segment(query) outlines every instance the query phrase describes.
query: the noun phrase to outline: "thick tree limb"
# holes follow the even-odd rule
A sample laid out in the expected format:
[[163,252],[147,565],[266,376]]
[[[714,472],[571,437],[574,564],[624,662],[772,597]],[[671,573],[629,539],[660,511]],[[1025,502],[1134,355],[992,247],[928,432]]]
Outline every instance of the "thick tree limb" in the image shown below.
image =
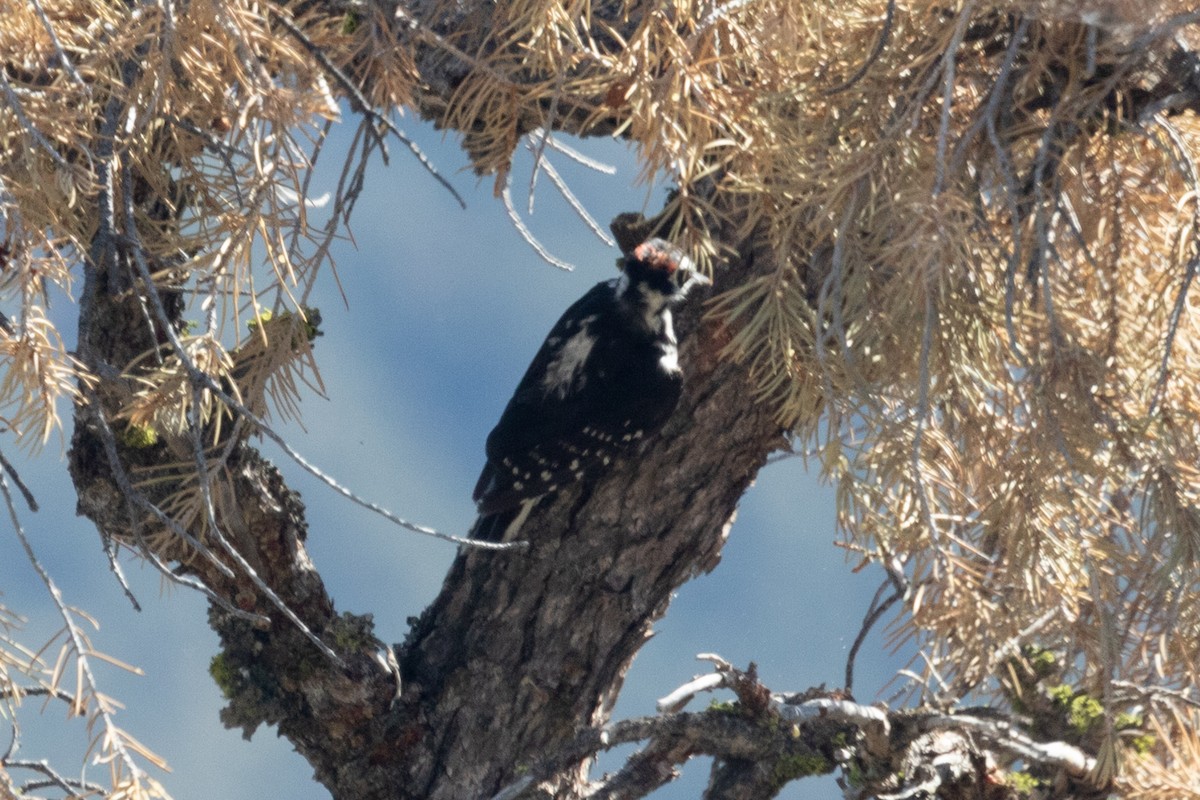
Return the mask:
[[[594,484],[576,487],[537,506],[523,528],[528,552],[461,552],[439,596],[418,620],[398,657],[405,684],[399,699],[366,617],[339,615],[304,547],[307,530],[303,506],[274,468],[243,442],[233,442],[225,466],[230,480],[212,488],[236,515],[222,520],[224,534],[262,581],[342,662],[323,658],[301,629],[280,616],[235,558],[188,558],[182,566],[222,599],[209,613],[223,645],[212,672],[229,700],[222,718],[250,733],[263,723],[278,725],[337,798],[473,798],[545,790],[563,797],[639,797],[671,778],[675,766],[697,752],[716,755],[711,797],[768,797],[788,780],[852,764],[861,774],[860,797],[912,797],[923,791],[948,798],[1015,796],[992,782],[991,765],[1001,758],[1029,759],[1064,776],[1056,797],[1072,797],[1091,757],[1072,745],[1038,742],[993,720],[961,715],[886,712],[831,696],[788,702],[757,691],[752,678],[740,684],[738,713],[714,710],[606,725],[629,663],[683,581],[716,567],[739,500],[772,450],[786,444],[770,408],[748,401],[756,386],[745,366],[719,358],[729,336],[693,303],[679,322],[687,381],[678,412],[659,436]],[[112,437],[104,432],[130,391],[118,373],[139,354],[163,345],[180,312],[178,297],[166,292],[163,320],[147,319],[148,286],[135,279],[128,238],[118,235],[114,193],[123,164],[111,140],[122,109],[115,103],[104,121],[109,146],[99,150],[100,226],[85,273],[78,352],[101,381],[77,415],[70,462],[81,508],[107,536],[129,540],[162,522],[130,498],[111,467]],[[439,119],[490,35],[488,5],[413,3],[398,5],[395,19],[415,45],[422,90],[415,102],[420,113]],[[716,238],[741,248],[717,271],[717,290],[773,269],[762,238],[745,219],[735,219]],[[648,740],[647,748],[600,786],[587,784],[586,759],[618,740]],[[1187,54],[1191,70],[1180,86],[1158,87],[1144,102],[1172,111],[1196,106],[1194,58]],[[160,465],[174,457],[168,449],[121,448],[118,457],[130,467]],[[593,4],[594,19],[621,31],[615,4]],[[554,114],[555,125],[570,130],[588,114],[565,106]],[[539,128],[541,120],[515,120],[518,133]]]
[[[1080,798],[1105,795],[1105,787],[1089,788],[1086,779],[1095,762],[1075,745],[1060,741],[1036,742],[1003,716],[924,709],[894,711],[878,706],[865,706],[831,693],[814,690],[793,696],[773,695],[754,678],[753,670],[742,672],[717,659],[715,675],[720,685],[735,690],[737,703],[715,704],[705,711],[639,718],[585,730],[551,756],[538,761],[522,777],[497,793],[492,800],[515,800],[537,797],[556,776],[567,773],[591,756],[616,746],[641,741],[647,744],[621,770],[588,788],[586,797],[643,798],[676,775],[676,769],[696,754],[715,757],[713,772],[705,798],[772,798],[789,780],[840,770],[852,797],[892,800],[922,797],[1006,799],[1021,796],[1018,789],[1005,783],[1006,767],[1019,760],[1027,770],[1056,776],[1045,782],[1056,787],[1050,798]],[[693,691],[697,685],[693,680],[671,696]]]
[[[627,666],[668,604],[671,593],[692,575],[715,567],[738,500],[770,450],[782,441],[770,414],[739,401],[751,388],[744,369],[716,362],[716,331],[697,325],[694,306],[681,357],[691,371],[679,409],[660,437],[635,458],[622,463],[594,487],[580,487],[536,508],[521,530],[532,546],[527,556],[466,553],[454,563],[441,595],[414,627],[401,662],[413,693],[405,692],[413,712],[439,740],[428,764],[428,798],[492,794],[513,778],[517,770],[578,730],[605,720]],[[488,698],[489,709],[478,708],[479,698]]]

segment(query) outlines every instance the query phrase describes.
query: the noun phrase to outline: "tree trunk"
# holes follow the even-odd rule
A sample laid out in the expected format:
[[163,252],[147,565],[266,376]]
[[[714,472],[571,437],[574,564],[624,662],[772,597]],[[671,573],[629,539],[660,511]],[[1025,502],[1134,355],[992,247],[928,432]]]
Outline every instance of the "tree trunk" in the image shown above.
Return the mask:
[[[261,723],[274,724],[314,766],[317,777],[338,798],[460,798],[489,796],[583,728],[606,721],[632,659],[681,583],[716,566],[739,499],[781,436],[769,413],[748,400],[754,390],[745,369],[719,359],[722,331],[702,319],[702,301],[694,296],[677,317],[686,383],[680,406],[661,434],[593,484],[576,486],[536,506],[519,535],[531,543],[528,551],[463,551],[455,561],[440,595],[415,624],[400,655],[403,694],[399,699],[367,617],[339,616],[306,552],[304,507],[270,464],[243,442],[233,444],[223,475],[212,482],[216,505],[234,512],[222,515],[223,534],[286,607],[339,655],[341,666],[323,655],[208,536],[213,559],[191,554],[182,565],[235,608],[271,618],[259,625],[214,604],[209,619],[223,642],[212,673],[229,700],[222,719],[251,733]],[[111,434],[116,408],[129,392],[121,378],[102,380],[94,404],[79,407],[70,459],[82,510],[107,535],[139,547],[162,531],[162,524],[127,501],[105,442],[114,445],[124,466],[167,463],[188,446],[133,449]],[[101,376],[162,336],[149,336],[141,303],[109,293],[104,271],[90,270],[80,348]],[[574,784],[560,787],[563,796],[576,796],[585,773],[576,770]]]
[[[97,156],[102,218],[87,264],[80,306],[79,357],[97,379],[77,408],[70,460],[81,512],[94,520],[106,540],[118,540],[162,560],[179,561],[179,572],[200,579],[213,598],[209,621],[222,640],[211,673],[229,700],[222,719],[249,734],[264,723],[276,726],[314,767],[317,778],[340,800],[488,798],[556,753],[569,765],[547,790],[563,798],[583,795],[587,772],[560,754],[582,731],[607,721],[630,663],[682,582],[717,565],[739,501],[771,451],[785,442],[768,405],[754,402],[755,386],[747,367],[720,356],[729,336],[694,297],[678,315],[685,386],[679,407],[662,432],[599,478],[566,489],[537,505],[518,533],[529,548],[501,552],[465,549],[454,562],[439,596],[414,624],[406,643],[394,652],[373,636],[370,616],[339,615],[304,547],[308,532],[302,504],[273,467],[244,441],[253,427],[243,418],[210,455],[219,463],[210,480],[218,531],[201,517],[188,529],[207,549],[184,545],[152,505],[197,481],[190,438],[140,445],[119,436],[120,411],[135,388],[124,372],[136,358],[168,343],[182,310],[178,294],[145,285],[142,275],[171,275],[172,264],[138,264],[138,242],[116,232],[114,201],[130,187],[169,185],[170,177],[112,186],[115,166],[131,172],[146,165],[121,163],[111,147],[123,109],[115,98],[105,113]],[[996,780],[985,746],[1029,764],[1037,760],[1084,783],[1096,761],[1077,748],[1047,747],[983,716],[961,726],[969,735],[941,735],[965,719],[948,713],[893,715],[886,725],[860,707],[843,730],[827,731],[780,769],[758,763],[758,749],[719,754],[710,791],[714,797],[773,796],[783,781],[871,757],[857,769],[864,793],[895,793],[904,781],[928,781],[942,798],[1012,798],[1019,791]],[[421,1],[387,5],[405,36],[419,78],[415,111],[439,121],[475,65],[468,54],[493,52],[492,3]],[[733,234],[754,227],[730,209],[725,232],[714,240],[739,243],[742,252],[717,268],[716,293],[772,271],[762,236]],[[586,117],[594,134],[610,125],[607,96],[591,109],[570,108],[555,95],[545,114],[512,112],[511,143],[542,123],[571,131]],[[785,724],[765,689],[758,709],[740,699],[738,725],[747,736],[762,730],[786,743],[809,736],[806,719]],[[615,41],[636,22],[623,14],[659,12],[628,3],[591,3],[592,37]],[[498,169],[511,152],[482,137],[476,120],[455,118],[478,165]],[[659,739],[635,764],[653,772],[699,751],[689,741]],[[167,204],[140,197],[138,212],[169,226]],[[1089,797],[1064,779],[1055,784],[1053,797]],[[360,24],[358,5],[340,21],[345,28]],[[139,67],[135,58],[124,68],[126,86]],[[327,22],[343,15],[343,6],[330,4]],[[335,75],[359,88],[368,77]],[[156,480],[139,483],[140,470],[155,470]],[[873,724],[876,741],[859,748]],[[131,207],[127,232],[137,232]]]
[[[304,506],[270,465],[237,433],[210,484],[222,534],[246,563],[240,564],[210,531],[192,530],[210,548],[207,556],[183,546],[149,507],[194,476],[194,466],[176,471],[177,484],[157,483],[137,488],[137,468],[166,469],[193,456],[189,440],[137,447],[121,438],[118,412],[134,389],[122,372],[135,357],[168,342],[167,324],[178,325],[182,303],[159,287],[164,319],[154,313],[153,293],[141,280],[128,246],[105,228],[98,232],[81,299],[79,354],[100,381],[77,411],[70,460],[81,512],[92,519],[105,537],[181,563],[180,571],[197,576],[217,597],[209,617],[223,644],[211,671],[229,701],[222,720],[251,734],[262,723],[275,725],[314,766],[317,778],[339,799],[487,797],[580,729],[607,719],[631,660],[683,581],[716,565],[739,499],[781,437],[769,413],[749,400],[754,390],[745,368],[719,359],[724,332],[702,321],[702,303],[695,295],[677,317],[686,378],[681,406],[661,434],[593,484],[573,487],[535,508],[520,533],[531,545],[527,551],[461,553],[438,598],[416,623],[400,656],[403,695],[371,630],[371,617],[339,616],[305,548]],[[434,48],[421,67],[431,91],[420,103],[430,113],[460,79],[464,67]],[[285,608],[336,654],[338,661],[323,655]],[[585,773],[576,770],[575,784],[561,787],[565,795],[574,794]],[[486,24],[470,32],[486,37]],[[158,274],[171,265],[151,264]]]
[[527,553],[467,551],[456,559],[439,597],[415,625],[404,651],[405,700],[423,722],[422,737],[429,737],[428,754],[417,767],[428,798],[489,796],[540,756],[562,746],[582,727],[606,722],[628,666],[668,604],[672,593],[687,579],[716,566],[738,502],[770,450],[782,440],[768,413],[746,400],[752,390],[742,369],[726,364],[714,367],[717,344],[712,331],[703,326],[684,342],[683,361],[688,378],[680,407],[659,438],[650,440],[643,451],[619,464],[595,486],[578,486],[538,507],[518,534],[532,545]]

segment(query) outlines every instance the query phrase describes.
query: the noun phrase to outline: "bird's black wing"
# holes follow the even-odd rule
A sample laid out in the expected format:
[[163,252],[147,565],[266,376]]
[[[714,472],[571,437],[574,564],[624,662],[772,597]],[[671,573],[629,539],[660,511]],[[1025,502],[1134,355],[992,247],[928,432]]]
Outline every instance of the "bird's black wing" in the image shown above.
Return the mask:
[[597,414],[597,404],[602,402],[603,387],[597,384],[597,376],[588,368],[597,344],[597,328],[604,327],[615,310],[615,280],[597,285],[572,305],[555,324],[527,370],[486,443],[487,462],[473,493],[481,514],[492,514],[513,508],[523,500],[539,496],[578,476],[586,446],[579,444],[581,432]]

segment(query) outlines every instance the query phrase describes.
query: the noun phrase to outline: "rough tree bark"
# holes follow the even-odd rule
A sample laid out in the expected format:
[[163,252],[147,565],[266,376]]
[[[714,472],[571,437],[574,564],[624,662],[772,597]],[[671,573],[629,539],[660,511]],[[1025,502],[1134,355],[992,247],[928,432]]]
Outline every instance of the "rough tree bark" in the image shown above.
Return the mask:
[[[687,378],[681,407],[662,433],[638,457],[620,464],[594,486],[579,487],[536,509],[523,529],[532,545],[528,552],[465,552],[454,562],[441,595],[416,623],[400,656],[404,695],[395,703],[395,681],[378,658],[369,618],[340,617],[304,547],[307,531],[302,504],[270,464],[242,440],[233,444],[226,507],[239,509],[238,523],[226,534],[266,584],[344,660],[339,666],[321,654],[292,622],[284,618],[226,555],[191,559],[183,566],[237,608],[270,617],[269,625],[256,625],[214,605],[209,620],[222,639],[213,674],[230,700],[222,719],[251,733],[260,724],[274,724],[314,766],[317,778],[338,798],[459,798],[489,796],[535,760],[588,726],[606,721],[626,670],[674,591],[689,578],[716,566],[739,499],[770,451],[783,441],[769,411],[748,401],[754,390],[745,368],[716,359],[722,332],[700,321],[699,303],[692,302],[678,320]],[[117,372],[135,356],[168,337],[147,324],[145,286],[112,286],[110,276],[135,273],[129,254],[121,252],[113,265],[99,259],[89,263],[81,312],[80,355],[101,380],[93,403],[79,407],[70,457],[82,513],[94,520],[103,535],[130,540],[159,524],[125,501],[108,441],[127,465],[170,460],[177,452],[126,448],[103,430],[129,394]],[[423,68],[433,89],[424,107],[433,113],[467,68],[432,49]],[[486,37],[487,25],[470,25],[458,31]],[[568,795],[578,794],[583,773],[576,771],[576,784],[561,788]],[[179,303],[167,304],[168,315],[178,324]],[[722,272],[744,276],[744,264]]]
[[597,485],[578,487],[540,508],[522,530],[532,545],[527,554],[468,552],[457,558],[440,596],[416,624],[404,653],[404,675],[415,684],[412,697],[436,744],[429,753],[437,758],[420,765],[430,798],[449,798],[495,791],[538,755],[552,750],[584,726],[605,723],[630,660],[648,637],[652,622],[665,612],[671,593],[690,577],[715,568],[739,499],[770,451],[784,441],[769,412],[745,400],[754,391],[743,368],[715,362],[717,332],[696,322],[696,305],[690,307],[681,357],[688,374],[681,406],[663,432],[636,457],[624,461]]
[[[222,647],[213,672],[229,700],[222,718],[249,733],[262,724],[276,725],[314,767],[317,777],[336,798],[488,798],[590,728],[606,722],[629,664],[682,582],[717,565],[740,498],[770,452],[784,442],[769,409],[753,403],[754,387],[745,367],[718,358],[725,333],[692,302],[681,315],[682,362],[687,376],[682,401],[674,417],[637,457],[624,460],[594,484],[578,486],[538,506],[522,530],[529,551],[459,553],[437,600],[415,621],[407,642],[396,650],[404,686],[400,697],[368,618],[339,615],[304,545],[308,532],[302,503],[271,465],[243,440],[231,443],[227,507],[240,511],[227,534],[259,576],[340,657],[340,664],[322,654],[223,553],[183,564],[231,606],[271,618],[258,625],[215,604],[209,615]],[[100,380],[89,401],[78,408],[70,458],[81,512],[93,520],[103,535],[132,541],[160,524],[125,498],[121,470],[178,458],[169,448],[126,448],[106,430],[129,391],[118,372],[137,354],[166,338],[146,310],[147,286],[114,281],[113,275],[136,274],[127,254],[112,247],[114,258],[90,258],[80,310],[80,357]],[[718,762],[712,788],[713,797],[771,797],[788,777],[833,770],[832,743],[845,729],[825,727],[807,752],[811,760],[785,771],[763,770],[756,751],[745,749]],[[468,68],[445,49],[429,49],[417,61],[428,94],[417,99],[420,109],[435,116]],[[459,52],[471,52],[489,36],[487,3],[461,3],[455,19],[426,20],[426,29],[454,35]],[[738,253],[717,272],[715,291],[748,277],[772,257],[753,241],[738,241],[731,229],[725,239]],[[1008,789],[986,786],[986,766],[980,761],[974,778],[962,778],[962,796],[1004,797]],[[925,730],[914,724],[894,738],[893,763],[898,769]],[[584,791],[585,773],[575,768],[554,787],[561,797],[579,797]],[[593,5],[594,17],[619,27],[615,6]],[[669,769],[675,755],[655,762],[653,749],[643,760],[647,769]],[[966,764],[978,756],[975,744],[955,740]],[[666,737],[656,746],[692,748],[696,742]],[[742,733],[731,729],[752,724],[730,718],[730,744]],[[571,109],[559,109],[558,124],[570,125]],[[404,13],[419,19],[425,11],[415,2]],[[167,313],[178,324],[179,304],[167,302]],[[790,737],[808,744],[809,728]],[[112,245],[99,240],[98,255]]]
[[[368,618],[340,617],[306,553],[303,505],[271,465],[246,443],[237,443],[229,463],[234,494],[227,506],[241,510],[240,524],[227,534],[266,583],[347,662],[343,668],[329,661],[240,574],[233,580],[199,557],[184,566],[239,608],[272,618],[264,629],[214,606],[209,619],[223,640],[216,676],[230,700],[222,718],[251,732],[261,723],[277,725],[315,767],[317,776],[337,798],[455,798],[488,796],[583,728],[607,721],[627,667],[680,584],[716,566],[740,497],[771,450],[784,442],[768,410],[747,401],[754,391],[744,368],[717,360],[721,331],[701,321],[698,302],[679,316],[682,356],[688,376],[681,405],[660,436],[593,486],[580,486],[535,509],[522,531],[532,545],[527,552],[466,551],[457,557],[438,600],[417,621],[400,655],[404,695],[394,703],[394,682],[378,660]],[[130,516],[98,429],[97,406],[82,406],[70,456],[82,512],[95,521],[104,535],[128,539],[135,528],[154,529],[155,520]],[[94,270],[83,348],[93,367],[122,362],[149,344],[142,305],[129,297],[118,299],[104,288],[104,273]],[[114,414],[122,392],[113,387],[106,413]],[[125,450],[123,459],[145,460],[145,450]]]

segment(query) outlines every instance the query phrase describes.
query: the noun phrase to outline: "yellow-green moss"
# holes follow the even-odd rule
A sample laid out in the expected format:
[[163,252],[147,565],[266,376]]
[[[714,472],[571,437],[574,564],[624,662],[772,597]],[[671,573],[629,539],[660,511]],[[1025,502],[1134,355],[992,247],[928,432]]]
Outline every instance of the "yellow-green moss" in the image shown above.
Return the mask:
[[775,764],[773,776],[780,786],[794,780],[810,776],[825,774],[831,771],[833,766],[828,760],[819,754],[802,753],[781,757]]
[[[323,334],[319,327],[322,322],[322,316],[318,307],[301,306],[304,322],[304,335],[310,343]],[[253,333],[277,317],[269,310],[264,309],[255,317],[247,321],[247,328]],[[284,311],[279,314],[277,318],[282,320],[292,317],[292,312]]]
[[1128,730],[1142,727],[1144,723],[1144,718],[1142,714],[1127,712],[1119,712],[1114,719],[1114,726],[1116,730]]
[[848,785],[852,788],[863,787],[866,783],[867,776],[861,765],[856,760],[852,760],[842,764],[843,776]]
[[270,321],[273,317],[273,312],[267,309],[264,309],[255,317],[247,321],[247,328],[251,331],[255,331],[256,329]]
[[1040,678],[1045,677],[1053,672],[1057,659],[1053,651],[1035,646],[1031,646],[1026,649],[1025,654],[1031,667],[1036,675]]
[[151,425],[140,425],[128,424],[121,433],[121,441],[124,446],[134,449],[143,449],[151,447],[157,444],[159,440],[157,431]]
[[1083,693],[1077,693],[1069,686],[1065,684],[1048,688],[1048,693],[1058,707],[1066,713],[1068,723],[1080,734],[1086,733],[1096,721],[1103,716],[1104,710],[1099,700]]
[[374,649],[378,644],[373,631],[374,626],[372,614],[355,615],[345,611],[341,616],[335,619],[329,631],[331,645],[339,652],[354,652],[366,649]]
[[219,653],[210,660],[209,673],[227,701],[232,699],[236,691],[235,682],[237,678],[236,670],[229,665],[224,653]]
[[1006,780],[1008,784],[1014,788],[1019,793],[1023,795],[1029,795],[1042,784],[1041,780],[1028,772],[1020,771],[1008,773]]
[[1131,748],[1139,755],[1148,755],[1156,745],[1157,741],[1156,737],[1151,734],[1143,734],[1132,738],[1129,743]]

